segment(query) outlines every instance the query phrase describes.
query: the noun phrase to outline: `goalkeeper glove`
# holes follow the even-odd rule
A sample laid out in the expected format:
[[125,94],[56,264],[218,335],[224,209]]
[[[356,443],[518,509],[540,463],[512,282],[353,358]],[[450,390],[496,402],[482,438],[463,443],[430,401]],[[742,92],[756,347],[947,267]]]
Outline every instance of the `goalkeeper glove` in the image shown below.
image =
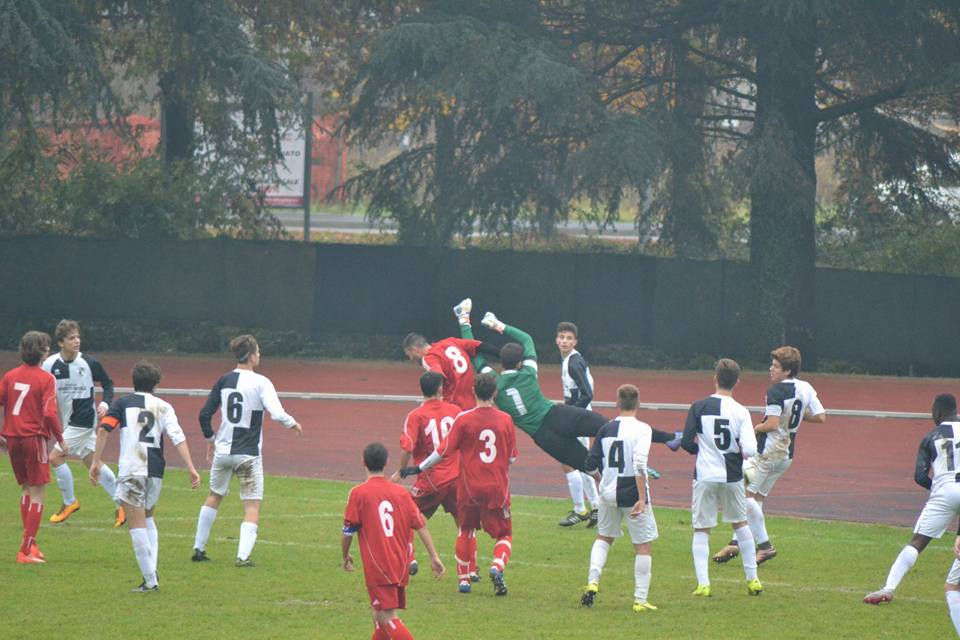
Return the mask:
[[419,466],[412,466],[410,467],[405,467],[400,469],[399,472],[401,478],[407,478],[408,476],[420,474],[422,470]]

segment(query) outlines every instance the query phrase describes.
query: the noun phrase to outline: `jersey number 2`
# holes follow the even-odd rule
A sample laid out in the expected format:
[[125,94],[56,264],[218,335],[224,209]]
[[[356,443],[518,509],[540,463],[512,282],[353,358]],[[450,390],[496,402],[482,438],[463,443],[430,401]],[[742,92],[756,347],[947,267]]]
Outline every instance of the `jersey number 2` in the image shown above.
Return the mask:
[[155,441],[155,437],[151,434],[155,424],[155,417],[150,411],[141,411],[138,416],[138,426],[141,427],[139,437],[139,441],[145,443],[149,446],[156,446]]

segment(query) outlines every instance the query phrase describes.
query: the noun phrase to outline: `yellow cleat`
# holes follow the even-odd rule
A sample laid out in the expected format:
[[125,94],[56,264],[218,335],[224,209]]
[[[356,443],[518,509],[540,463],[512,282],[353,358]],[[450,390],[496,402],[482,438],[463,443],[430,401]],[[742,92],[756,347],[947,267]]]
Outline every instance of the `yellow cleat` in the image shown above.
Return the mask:
[[711,586],[708,584],[699,584],[695,590],[691,592],[693,596],[710,597],[711,595]]
[[753,596],[757,596],[761,594],[763,590],[763,586],[757,578],[747,581],[747,590],[748,594]]
[[115,517],[114,528],[118,528],[124,525],[126,521],[126,517],[124,509],[122,505],[119,505],[116,511]]
[[64,504],[58,512],[50,517],[49,520],[52,523],[60,523],[66,520],[70,515],[79,510],[80,507],[78,499],[69,505]]
[[599,590],[599,586],[597,582],[590,582],[585,588],[581,598],[581,606],[590,607],[593,605]]
[[659,608],[646,601],[635,601],[632,608],[633,612],[638,613],[642,613],[648,611],[655,611]]

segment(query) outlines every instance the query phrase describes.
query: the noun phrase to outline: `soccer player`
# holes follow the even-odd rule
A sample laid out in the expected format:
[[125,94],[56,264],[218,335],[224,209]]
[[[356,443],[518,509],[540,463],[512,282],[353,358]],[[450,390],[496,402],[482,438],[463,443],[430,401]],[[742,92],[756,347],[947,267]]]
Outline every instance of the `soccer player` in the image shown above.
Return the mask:
[[[586,361],[576,349],[578,338],[578,328],[573,322],[560,322],[557,327],[556,336],[556,344],[561,354],[561,378],[564,395],[564,403],[590,410],[594,392],[593,379]],[[597,524],[599,501],[596,484],[592,477],[561,463],[571,498],[573,509],[558,524],[565,527],[572,526],[584,521],[588,522],[587,527],[592,528]],[[586,447],[590,447],[589,438],[583,437],[579,441]],[[588,511],[585,507],[584,495],[589,501],[592,508]]]
[[36,542],[44,505],[45,485],[51,482],[47,456],[47,439],[55,439],[63,452],[70,453],[69,445],[63,440],[57,406],[55,379],[37,365],[48,355],[51,338],[45,333],[30,331],[21,338],[19,349],[22,364],[6,373],[0,380],[0,403],[4,408],[4,422],[0,437],[0,448],[7,448],[17,483],[21,486],[20,511],[24,533],[16,561],[25,564],[38,564],[46,562]]
[[[59,352],[46,358],[41,366],[56,378],[57,395],[64,440],[69,446],[70,454],[81,459],[89,470],[91,464],[96,441],[96,422],[105,415],[113,399],[114,389],[113,382],[99,361],[80,351],[81,341],[79,325],[74,320],[63,319],[56,326],[54,337],[59,347]],[[66,463],[67,455],[59,445],[55,445],[49,457],[62,497],[62,505],[58,512],[50,517],[50,523],[61,523],[81,507],[75,494],[74,481],[70,467]],[[110,467],[103,465],[100,484],[116,505],[114,527],[123,526],[125,515],[120,502],[115,499],[116,477]],[[102,400],[98,405],[95,400],[95,383],[102,386]]]
[[161,379],[161,370],[156,366],[142,359],[131,369],[134,393],[117,399],[100,422],[93,459],[89,471],[90,480],[95,485],[99,482],[102,468],[102,455],[112,429],[119,428],[121,436],[118,469],[117,495],[125,506],[133,550],[144,581],[131,592],[146,593],[158,591],[157,566],[159,548],[157,527],[153,516],[161,489],[165,465],[163,446],[164,432],[168,436],[188,469],[192,488],[196,489],[200,484],[200,477],[193,464],[185,437],[172,406],[152,393]]
[[917,454],[914,481],[931,492],[918,518],[912,539],[900,552],[890,569],[884,587],[865,596],[864,602],[868,604],[879,604],[889,602],[893,599],[895,590],[903,578],[932,539],[941,537],[950,523],[960,512],[960,485],[957,481],[957,470],[960,466],[960,456],[957,446],[960,441],[960,419],[957,415],[957,402],[953,394],[945,393],[935,397],[932,407],[932,417],[936,427],[922,438]]
[[373,640],[409,640],[413,637],[397,614],[397,609],[405,609],[405,588],[409,581],[408,564],[408,550],[412,543],[412,531],[416,530],[429,554],[433,571],[438,579],[444,574],[444,567],[437,553],[425,522],[407,490],[385,478],[383,470],[388,458],[388,452],[382,443],[372,443],[363,450],[363,462],[366,472],[366,481],[350,490],[345,512],[342,540],[342,568],[349,572],[355,571],[350,549],[354,535],[358,535],[366,585],[369,594],[374,623]]
[[758,579],[754,539],[746,521],[745,489],[743,482],[743,455],[755,456],[757,444],[749,411],[733,399],[732,392],[739,379],[740,367],[734,360],[724,358],[717,362],[714,372],[715,394],[692,404],[688,414],[681,445],[688,453],[696,455],[692,499],[692,524],[694,528],[692,547],[694,566],[698,585],[692,595],[708,597],[712,594],[709,576],[709,531],[717,525],[718,508],[723,510],[723,521],[731,524],[740,547],[749,596],[762,593],[762,586]]
[[471,583],[463,558],[469,557],[471,541],[480,527],[496,541],[489,573],[497,596],[507,596],[504,572],[512,550],[512,522],[510,508],[509,467],[518,457],[515,428],[510,416],[494,407],[494,400],[497,390],[497,381],[489,373],[477,376],[475,384],[476,408],[459,414],[447,436],[427,459],[417,466],[403,468],[400,475],[404,477],[426,471],[451,455],[460,454],[460,469],[457,494],[457,508],[460,529],[456,544],[458,567],[459,589],[461,593],[470,593]]
[[[212,458],[210,476],[210,492],[199,513],[192,560],[197,561],[210,560],[205,552],[206,543],[223,497],[228,494],[231,477],[236,474],[240,487],[240,496],[244,509],[244,518],[241,524],[236,567],[253,567],[255,563],[249,558],[257,538],[260,505],[263,498],[262,433],[263,416],[265,409],[275,421],[302,436],[302,427],[295,419],[284,411],[272,382],[254,371],[261,361],[261,353],[257,341],[251,334],[236,336],[229,344],[237,362],[236,368],[223,376],[215,383],[199,415],[201,430],[208,443],[207,460]],[[219,408],[221,412],[221,424],[215,435],[210,421]]]
[[960,636],[960,532],[959,530],[954,542],[954,550],[955,558],[949,571],[944,585],[945,597],[950,617],[958,636]]
[[[797,379],[801,365],[801,354],[795,347],[783,346],[771,351],[770,377],[773,383],[766,392],[766,407],[763,421],[754,427],[758,440],[757,455],[746,462],[747,480],[746,502],[748,523],[757,546],[757,563],[760,564],[777,556],[777,551],[771,544],[765,525],[763,510],[764,501],[777,481],[791,466],[794,455],[797,432],[802,422],[826,423],[826,414],[814,388],[807,382]],[[739,553],[738,540],[734,538],[712,558],[719,563],[727,562]]]
[[625,519],[635,551],[634,567],[635,587],[633,611],[639,613],[658,609],[647,601],[652,571],[651,543],[658,538],[658,530],[651,501],[647,476],[647,464],[652,437],[652,427],[636,418],[639,392],[636,386],[627,384],[619,387],[617,393],[620,416],[605,424],[597,434],[585,462],[589,471],[602,470],[600,485],[601,500],[596,539],[591,549],[588,584],[581,597],[581,606],[592,607],[599,591],[599,581],[610,549],[616,538],[623,536],[622,525]]
[[[438,448],[442,439],[446,437],[456,417],[461,411],[460,407],[441,400],[441,389],[444,379],[440,373],[429,371],[420,376],[420,387],[424,399],[421,405],[407,415],[400,441],[400,446],[403,452],[400,461],[400,468],[408,466],[412,457],[414,464],[419,464]],[[429,471],[420,475],[411,489],[411,495],[423,515],[429,520],[441,505],[457,524],[456,480],[459,474],[460,456],[457,452],[447,457]],[[473,549],[469,556],[458,560],[469,566],[469,576],[479,578],[476,572],[476,539],[472,538]],[[418,568],[416,560],[412,558],[409,572],[414,575]],[[396,483],[400,478],[399,470],[390,477]]]
[[[577,438],[595,436],[598,430],[607,422],[607,418],[598,413],[567,404],[554,404],[544,396],[539,384],[537,356],[533,340],[526,332],[503,323],[491,312],[486,312],[481,324],[518,341],[505,344],[500,350],[501,372],[497,379],[496,405],[512,417],[516,426],[526,432],[542,450],[561,463],[579,471],[584,471],[587,449]],[[681,433],[672,434],[653,429],[653,441],[667,444],[673,450],[679,449]],[[483,373],[493,372],[480,353],[475,359]],[[471,326],[461,324],[461,333],[466,337],[472,335]]]

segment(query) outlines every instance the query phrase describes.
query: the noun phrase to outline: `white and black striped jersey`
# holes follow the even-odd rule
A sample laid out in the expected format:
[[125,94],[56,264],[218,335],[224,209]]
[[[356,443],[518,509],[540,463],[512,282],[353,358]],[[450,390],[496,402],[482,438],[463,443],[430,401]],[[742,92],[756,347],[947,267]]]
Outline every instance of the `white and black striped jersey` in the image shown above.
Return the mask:
[[175,446],[186,440],[174,410],[169,403],[149,393],[137,392],[117,399],[101,421],[101,427],[108,430],[120,428],[120,447],[118,473],[119,477],[132,476],[145,476],[162,478],[165,470],[164,445],[163,436],[165,432]]
[[690,453],[697,455],[694,473],[694,479],[711,482],[738,482],[743,480],[743,455],[751,456],[756,453],[757,443],[749,411],[731,397],[715,394],[694,403],[689,410],[680,446]]
[[562,360],[561,369],[561,374],[565,404],[572,405],[591,410],[591,403],[594,396],[594,382],[587,363],[581,354],[574,349]]
[[95,383],[99,383],[103,390],[103,401],[108,405],[113,401],[114,391],[113,382],[100,363],[89,355],[78,353],[72,361],[66,363],[59,352],[48,357],[42,364],[43,369],[50,372],[56,380],[57,396],[61,422],[64,428],[69,426],[89,428],[96,426]]
[[758,438],[758,452],[771,459],[793,458],[797,431],[803,420],[804,414],[808,409],[812,416],[824,413],[824,408],[820,402],[814,389],[809,383],[795,378],[789,378],[773,385],[767,390],[765,416],[779,416],[779,422],[776,430],[760,434]]
[[[599,429],[587,457],[585,467],[588,472],[598,469],[603,470],[599,488],[600,497],[606,504],[624,507],[631,507],[640,499],[635,477],[646,473],[653,428],[633,417],[618,417]],[[646,501],[650,502],[649,483],[645,487]]]
[[249,370],[236,369],[221,377],[213,387],[199,415],[199,420],[204,437],[209,441],[214,441],[214,436],[211,421],[218,408],[221,409],[221,423],[215,438],[216,452],[222,455],[246,455],[259,456],[262,452],[262,427],[264,410],[268,411],[273,419],[288,428],[292,428],[297,421],[284,411],[272,382],[264,376]]
[[[917,455],[915,471],[915,482],[935,493],[942,485],[960,483],[960,453],[958,449],[960,445],[960,422],[954,421],[948,421],[940,424],[922,439]],[[932,479],[930,475],[931,469],[933,473]]]

